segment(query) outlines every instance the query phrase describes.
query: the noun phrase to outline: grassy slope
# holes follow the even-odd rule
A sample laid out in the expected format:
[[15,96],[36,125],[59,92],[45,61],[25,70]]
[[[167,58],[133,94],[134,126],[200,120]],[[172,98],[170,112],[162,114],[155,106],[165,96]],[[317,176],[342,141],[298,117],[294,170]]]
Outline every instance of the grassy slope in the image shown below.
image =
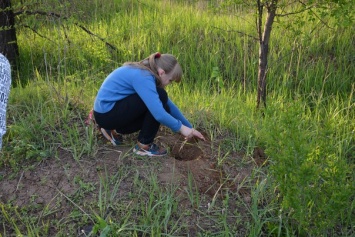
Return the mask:
[[[257,63],[257,46],[255,41],[234,31],[244,31],[253,35],[253,17],[242,12],[226,15],[217,14],[207,8],[206,4],[179,6],[169,1],[140,3],[136,1],[120,1],[101,5],[94,1],[92,5],[82,6],[84,12],[88,10],[95,13],[93,19],[83,16],[86,27],[118,48],[118,53],[108,50],[104,43],[66,21],[66,34],[57,23],[37,25],[40,34],[50,37],[52,42],[24,28],[18,33],[21,55],[21,71],[13,77],[30,83],[12,89],[9,107],[9,131],[4,140],[4,148],[0,165],[20,169],[19,162],[25,160],[41,159],[49,156],[58,143],[73,150],[73,157],[79,159],[81,154],[95,152],[95,147],[89,144],[82,149],[76,128],[69,123],[78,118],[83,120],[91,106],[97,89],[108,72],[125,61],[138,60],[154,51],[168,52],[176,55],[185,70],[184,84],[169,88],[170,95],[194,123],[210,132],[212,138],[229,130],[233,135],[229,149],[251,152],[255,146],[263,146],[270,158],[269,176],[270,188],[266,193],[280,208],[271,214],[285,219],[278,227],[306,233],[313,230],[317,233],[346,234],[349,228],[353,228],[354,158],[355,153],[354,134],[355,130],[354,97],[354,57],[352,29],[334,30],[316,27],[312,34],[313,25],[305,26],[297,36],[281,27],[273,30],[268,79],[269,86],[268,105],[263,118],[255,109],[255,87]],[[51,136],[47,130],[53,131],[58,136]]]

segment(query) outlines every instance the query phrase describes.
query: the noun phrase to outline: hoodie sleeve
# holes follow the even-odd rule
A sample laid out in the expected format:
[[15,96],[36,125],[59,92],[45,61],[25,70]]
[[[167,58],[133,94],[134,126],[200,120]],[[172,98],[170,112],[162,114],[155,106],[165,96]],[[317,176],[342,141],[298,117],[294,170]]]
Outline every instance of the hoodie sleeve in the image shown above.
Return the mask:
[[185,117],[176,105],[169,99],[168,102],[168,107],[169,105],[171,115],[175,118],[181,121],[183,125],[188,126],[186,127],[192,128],[192,126],[191,124]]
[[162,124],[168,127],[175,132],[179,131],[182,125],[182,121],[180,120],[181,116],[179,116],[176,118],[170,114],[165,110],[157,92],[155,78],[151,74],[143,76],[137,77],[132,85],[137,93],[143,101],[156,120]]

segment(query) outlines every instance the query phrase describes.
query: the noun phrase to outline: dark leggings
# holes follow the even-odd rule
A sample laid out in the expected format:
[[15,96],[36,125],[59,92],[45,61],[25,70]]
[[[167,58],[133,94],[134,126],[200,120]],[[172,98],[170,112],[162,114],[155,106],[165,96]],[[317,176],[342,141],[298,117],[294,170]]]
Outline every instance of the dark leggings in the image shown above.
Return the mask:
[[[158,131],[160,124],[152,115],[140,97],[136,94],[133,94],[121,100],[116,102],[114,106],[109,112],[105,113],[99,113],[94,111],[95,120],[100,127],[111,130],[116,129],[117,132],[123,134],[128,134],[140,131],[138,137],[138,141],[143,144],[148,144],[152,143]],[[163,106],[168,113],[170,113],[170,110],[167,104],[168,100],[168,96],[166,91],[161,88],[157,88],[157,90],[159,97],[162,102]]]

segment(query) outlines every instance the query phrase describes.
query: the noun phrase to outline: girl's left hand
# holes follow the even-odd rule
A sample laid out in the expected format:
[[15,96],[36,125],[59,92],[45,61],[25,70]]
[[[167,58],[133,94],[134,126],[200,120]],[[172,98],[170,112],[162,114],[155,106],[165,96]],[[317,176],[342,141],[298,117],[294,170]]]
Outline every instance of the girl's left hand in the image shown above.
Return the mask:
[[191,138],[196,137],[204,141],[206,141],[205,137],[197,130],[196,131],[193,127],[191,130],[192,130],[189,136],[187,137],[186,138],[186,139],[190,139]]
[[192,128],[190,128],[184,125],[182,125],[180,129],[180,133],[186,138],[184,139],[192,139],[190,138],[196,137],[204,141],[206,141],[206,139],[204,137],[199,131]]

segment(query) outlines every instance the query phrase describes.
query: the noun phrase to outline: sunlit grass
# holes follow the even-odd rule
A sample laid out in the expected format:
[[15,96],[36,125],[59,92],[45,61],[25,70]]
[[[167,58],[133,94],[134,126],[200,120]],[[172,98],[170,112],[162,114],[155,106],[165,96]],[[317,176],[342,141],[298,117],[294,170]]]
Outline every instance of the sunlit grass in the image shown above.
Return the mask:
[[[83,24],[97,36],[89,35],[67,20],[65,29],[53,21],[38,27],[37,34],[27,28],[18,30],[20,50],[20,71],[14,74],[14,80],[21,81],[11,90],[8,115],[9,129],[4,141],[0,166],[19,170],[24,161],[39,160],[50,157],[58,146],[72,153],[74,161],[79,162],[82,156],[95,154],[98,148],[93,131],[83,129],[87,112],[91,109],[96,92],[107,74],[126,61],[137,61],[157,51],[176,55],[184,70],[183,82],[167,89],[170,96],[197,128],[205,132],[212,141],[222,136],[227,136],[217,161],[222,165],[228,152],[241,151],[250,157],[255,147],[261,147],[267,151],[269,166],[268,174],[262,174],[264,179],[252,187],[252,204],[246,204],[249,210],[246,227],[250,236],[264,234],[276,234],[280,236],[291,236],[299,234],[346,236],[354,229],[354,160],[355,148],[354,49],[348,46],[353,44],[353,28],[335,30],[324,28],[316,28],[311,24],[303,26],[299,35],[292,34],[280,25],[273,29],[269,59],[267,107],[262,111],[256,110],[257,42],[247,35],[241,35],[236,31],[244,31],[249,35],[255,35],[253,15],[236,9],[228,14],[217,14],[207,3],[179,4],[175,1],[121,1],[93,2],[83,8],[93,13],[93,18],[84,18]],[[138,176],[134,178],[135,196],[145,195],[147,203],[131,203],[122,222],[106,217],[106,211],[113,207],[118,213],[125,212],[127,206],[114,206],[121,179],[128,174],[126,170],[120,170],[121,176],[101,178],[97,212],[90,212],[97,231],[138,235],[137,233],[174,235],[186,227],[180,218],[190,213],[179,213],[173,190],[161,190],[153,174],[147,182],[140,181]],[[24,232],[20,225],[22,219],[29,235],[37,236],[41,227],[45,231],[49,224],[30,223],[15,210],[2,205],[3,220],[17,233]],[[217,217],[207,213],[200,213],[204,217],[217,219],[221,227],[219,236],[227,236],[235,230],[227,225],[228,214],[218,210]],[[194,185],[194,181],[191,176],[186,191],[192,206],[198,207],[202,200]],[[100,40],[98,36],[118,49],[113,50]],[[59,230],[64,231],[65,222]]]

